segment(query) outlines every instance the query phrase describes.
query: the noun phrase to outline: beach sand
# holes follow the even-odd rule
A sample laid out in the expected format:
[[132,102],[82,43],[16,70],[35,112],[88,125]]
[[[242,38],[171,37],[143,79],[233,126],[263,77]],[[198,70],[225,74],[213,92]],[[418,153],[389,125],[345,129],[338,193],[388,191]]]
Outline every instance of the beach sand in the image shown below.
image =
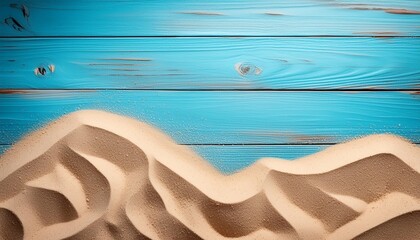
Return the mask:
[[185,146],[180,146],[160,131],[146,124],[130,118],[95,110],[86,110],[70,114],[27,136],[0,157],[0,239],[212,239],[420,239],[420,148],[399,137],[388,135],[374,135],[335,145],[321,152],[293,161],[271,158],[264,158],[236,173],[226,175],[218,171],[206,161]]

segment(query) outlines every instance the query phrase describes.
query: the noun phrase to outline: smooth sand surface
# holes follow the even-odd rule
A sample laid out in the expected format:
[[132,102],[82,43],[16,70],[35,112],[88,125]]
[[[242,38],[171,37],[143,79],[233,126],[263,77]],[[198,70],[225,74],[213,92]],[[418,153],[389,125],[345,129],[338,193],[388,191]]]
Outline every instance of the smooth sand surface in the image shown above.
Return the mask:
[[420,148],[399,137],[388,135],[374,135],[333,146],[321,152],[293,161],[270,158],[261,159],[251,166],[231,175],[224,175],[186,147],[178,145],[157,129],[136,120],[100,111],[88,110],[70,114],[29,135],[15,145],[0,158],[0,239],[193,239],[415,239],[420,239]]

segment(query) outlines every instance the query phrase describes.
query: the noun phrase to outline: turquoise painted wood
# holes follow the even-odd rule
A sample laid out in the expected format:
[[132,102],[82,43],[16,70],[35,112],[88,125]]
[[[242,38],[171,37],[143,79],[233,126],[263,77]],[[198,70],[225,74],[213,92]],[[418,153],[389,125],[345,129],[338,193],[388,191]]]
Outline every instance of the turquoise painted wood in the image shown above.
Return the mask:
[[[215,167],[224,173],[231,173],[244,168],[250,165],[259,159],[265,157],[273,157],[291,160],[312,154],[325,148],[329,145],[293,145],[289,146],[281,145],[272,146],[274,145],[232,146],[196,146],[190,146],[195,152],[210,162]],[[10,145],[0,145],[0,154],[6,151],[6,149],[10,148]]]
[[365,135],[377,133],[391,133],[400,135],[420,144],[420,99],[417,92],[319,92],[231,91],[222,92],[216,91],[205,92],[201,91],[109,91],[40,91],[2,91],[0,98],[0,126],[1,144],[13,143],[26,133],[64,114],[81,109],[101,109],[131,116],[154,125],[161,129],[181,144],[251,144],[255,143],[270,144],[334,143]]
[[[214,167],[225,173],[231,173],[242,169],[252,164],[260,158],[268,157],[272,157],[290,160],[294,160],[323,150],[332,145],[270,145],[236,146],[196,146],[190,146],[191,149],[211,163]],[[0,154],[6,151],[11,145],[0,145]]]
[[286,146],[282,145],[272,146],[262,146],[192,146],[192,149],[211,163],[211,164],[224,173],[231,173],[242,169],[252,164],[259,159],[265,157],[272,157],[290,160],[292,160],[312,154],[322,150],[330,145],[296,145]]
[[[193,145],[195,146],[190,146],[195,152],[210,162],[215,167],[224,173],[231,173],[247,167],[259,159],[266,157],[272,157],[290,160],[294,160],[320,151],[330,146],[331,145],[259,145],[233,146],[229,145],[221,146],[211,146]],[[10,145],[0,145],[0,154],[1,154],[11,147]]]
[[420,144],[420,16],[420,0],[380,0],[365,3],[355,0],[263,0],[259,1],[231,0],[176,1],[172,0],[142,1],[131,0],[53,1],[4,0],[0,2],[0,153],[27,133],[66,113],[83,109],[101,109],[131,116],[157,126],[181,144],[187,144],[224,172],[236,171],[265,156],[293,159],[316,152],[332,144],[360,136],[376,133],[394,133]]
[[138,1],[134,0],[92,0],[88,1],[46,0],[41,1],[9,0],[2,0],[0,7],[0,36],[182,36],[261,35],[286,36],[331,35],[335,36],[352,35],[379,35],[418,36],[420,31],[420,4],[418,0],[389,0],[373,1],[369,3],[352,0],[281,0],[277,1],[267,0],[254,1],[248,0],[205,0],[201,1],[183,0]]
[[248,38],[123,38],[107,39],[101,38],[53,39],[0,39],[0,88],[18,89],[176,89],[350,89],[420,89],[420,38]]
[[[202,156],[223,173],[230,173],[235,172],[249,166],[261,158],[267,157],[271,157],[289,160],[293,160],[313,154],[331,146],[332,145],[287,145],[289,146],[282,145],[266,146],[268,145],[258,146],[192,146],[192,149]],[[334,159],[330,160],[334,162]],[[420,147],[420,145],[416,146]]]

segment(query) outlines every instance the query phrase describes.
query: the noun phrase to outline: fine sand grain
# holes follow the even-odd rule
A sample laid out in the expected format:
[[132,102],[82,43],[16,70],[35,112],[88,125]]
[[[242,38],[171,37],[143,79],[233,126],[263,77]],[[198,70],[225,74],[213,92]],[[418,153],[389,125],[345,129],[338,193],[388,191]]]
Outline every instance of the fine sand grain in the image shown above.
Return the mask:
[[374,135],[331,147],[324,151],[293,161],[270,158],[261,159],[251,166],[239,172],[229,175],[222,174],[186,147],[178,145],[162,133],[147,124],[128,118],[104,112],[91,110],[72,113],[29,135],[15,145],[0,158],[0,239],[188,239],[420,239],[420,148],[398,137],[389,135]]

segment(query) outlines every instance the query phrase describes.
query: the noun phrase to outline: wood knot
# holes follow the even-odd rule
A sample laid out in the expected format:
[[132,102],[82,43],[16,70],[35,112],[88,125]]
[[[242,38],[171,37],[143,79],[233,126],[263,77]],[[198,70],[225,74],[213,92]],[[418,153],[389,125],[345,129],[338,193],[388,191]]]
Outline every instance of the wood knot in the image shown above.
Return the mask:
[[40,66],[34,69],[34,74],[37,76],[44,76],[48,74],[52,74],[55,70],[55,65],[51,64],[46,67],[42,66]]
[[262,69],[252,64],[248,63],[239,63],[235,64],[235,69],[241,76],[250,75],[260,75],[262,71]]

